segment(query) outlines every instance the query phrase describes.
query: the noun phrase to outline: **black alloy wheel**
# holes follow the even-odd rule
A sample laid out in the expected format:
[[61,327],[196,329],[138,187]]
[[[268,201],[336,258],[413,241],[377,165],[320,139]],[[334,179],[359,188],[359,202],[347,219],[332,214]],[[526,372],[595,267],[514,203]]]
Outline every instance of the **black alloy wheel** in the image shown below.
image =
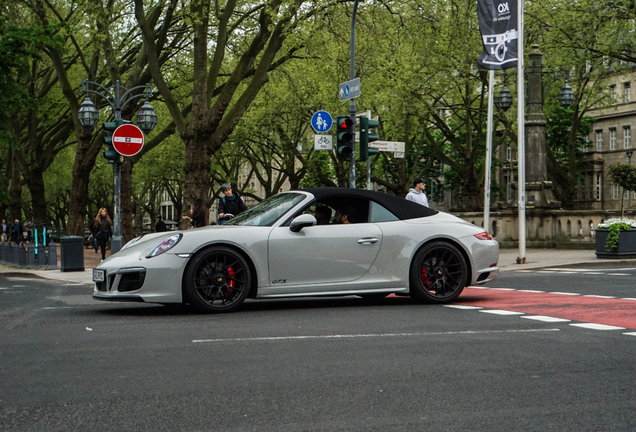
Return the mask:
[[455,245],[441,241],[437,241],[427,245],[416,254],[410,269],[410,296],[415,300],[427,303],[447,303],[458,297],[465,287],[468,277],[468,268],[464,258]]
[[184,299],[199,311],[205,313],[217,313],[233,311],[240,306],[248,295],[251,284],[251,274],[248,264],[242,256],[233,250],[225,247],[213,247],[199,253],[193,257],[187,268],[184,289]]

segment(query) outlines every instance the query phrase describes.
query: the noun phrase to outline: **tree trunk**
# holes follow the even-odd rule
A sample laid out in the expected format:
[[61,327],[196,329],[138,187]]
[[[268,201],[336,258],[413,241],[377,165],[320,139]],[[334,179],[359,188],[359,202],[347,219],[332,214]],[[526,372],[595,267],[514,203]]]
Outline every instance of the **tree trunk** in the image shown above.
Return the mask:
[[10,219],[12,220],[17,219],[22,221],[22,210],[21,187],[21,174],[20,165],[16,154],[17,150],[10,150],[11,157],[11,180],[9,193],[10,197],[9,210]]
[[32,199],[33,219],[35,223],[40,223],[49,221],[45,197],[45,186],[43,177],[43,173],[38,165],[34,165],[31,169],[29,176],[25,179],[31,194]]
[[84,141],[80,140],[76,153],[73,171],[72,183],[69,202],[69,210],[67,230],[67,235],[83,236],[85,227],[85,221],[87,212],[89,189],[89,177],[95,163],[95,157],[88,157],[88,153],[90,142],[86,142],[90,139],[90,134],[88,137],[84,137]]
[[207,201],[209,196],[210,182],[211,157],[210,146],[202,140],[193,136],[184,138],[185,143],[184,184],[184,189],[183,196],[185,203],[193,205],[197,199],[202,199],[206,208],[206,215],[205,222],[207,226]]

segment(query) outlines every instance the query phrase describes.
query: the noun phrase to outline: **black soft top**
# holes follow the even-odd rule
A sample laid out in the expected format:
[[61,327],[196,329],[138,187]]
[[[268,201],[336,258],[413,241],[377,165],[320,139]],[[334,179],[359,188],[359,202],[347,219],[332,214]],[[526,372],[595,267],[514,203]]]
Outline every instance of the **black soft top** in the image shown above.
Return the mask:
[[439,213],[437,211],[397,196],[387,194],[387,193],[358,189],[326,187],[320,188],[312,188],[302,189],[302,191],[309,192],[318,200],[322,200],[326,198],[362,198],[371,200],[385,207],[401,220],[431,216]]

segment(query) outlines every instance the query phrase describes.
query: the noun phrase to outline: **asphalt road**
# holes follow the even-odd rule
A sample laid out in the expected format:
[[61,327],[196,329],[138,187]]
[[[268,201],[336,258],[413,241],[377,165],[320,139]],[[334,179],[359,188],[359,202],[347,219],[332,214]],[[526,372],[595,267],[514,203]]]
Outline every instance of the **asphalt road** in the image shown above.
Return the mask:
[[[355,298],[247,302],[239,312],[225,315],[201,316],[186,308],[97,302],[91,299],[92,287],[31,279],[0,277],[0,431],[458,431],[628,431],[636,429],[636,335],[636,327],[604,330],[572,324],[602,324],[591,318],[622,314],[636,299],[636,269],[613,269],[601,275],[576,270],[570,273],[508,272],[486,289],[468,288],[452,306],[418,305],[406,298],[392,297],[374,304]],[[561,298],[604,301],[583,307],[597,311],[578,320],[541,321],[522,317],[544,316],[518,309],[550,306]],[[578,308],[557,301],[559,311]],[[587,297],[601,295],[615,298]]]

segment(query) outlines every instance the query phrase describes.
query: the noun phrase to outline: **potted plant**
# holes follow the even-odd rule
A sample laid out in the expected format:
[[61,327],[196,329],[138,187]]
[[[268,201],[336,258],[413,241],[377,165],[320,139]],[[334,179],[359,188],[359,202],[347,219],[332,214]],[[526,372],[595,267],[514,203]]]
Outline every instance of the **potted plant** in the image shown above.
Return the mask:
[[625,218],[615,218],[606,221],[599,225],[595,233],[596,239],[596,254],[597,258],[632,258],[636,257],[636,220]]

